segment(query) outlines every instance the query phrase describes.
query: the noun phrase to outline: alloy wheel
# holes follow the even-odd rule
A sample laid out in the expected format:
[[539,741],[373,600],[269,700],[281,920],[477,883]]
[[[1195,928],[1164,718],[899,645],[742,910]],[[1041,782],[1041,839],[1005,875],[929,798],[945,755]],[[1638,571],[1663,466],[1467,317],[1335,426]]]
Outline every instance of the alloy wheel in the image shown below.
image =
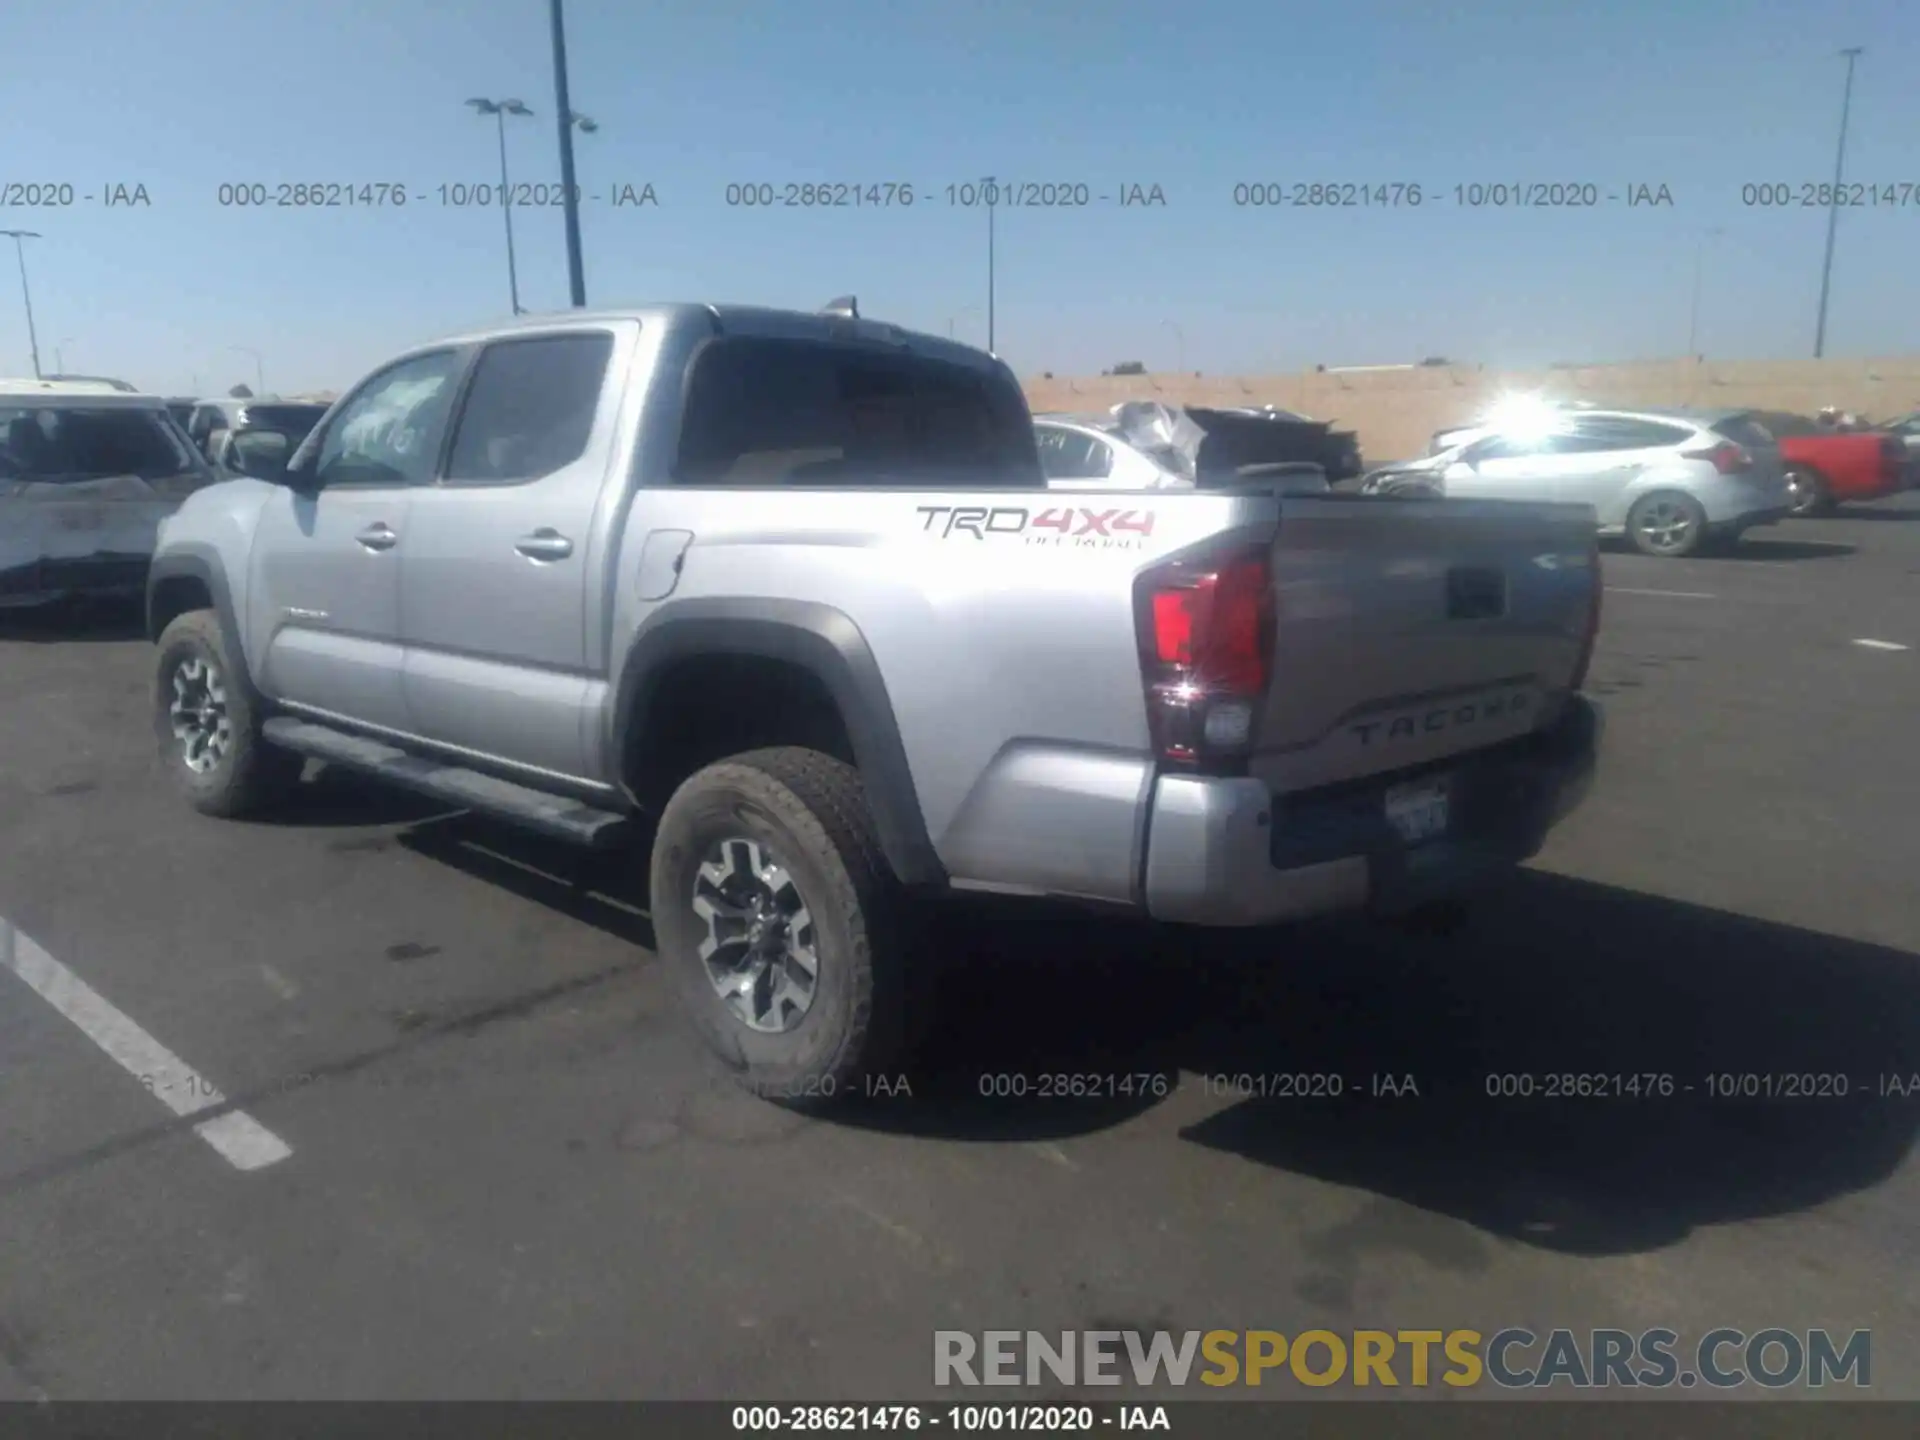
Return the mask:
[[734,836],[715,842],[693,877],[692,910],[707,926],[697,954],[716,993],[740,1022],[756,1032],[779,1034],[795,1028],[810,1010],[817,992],[819,972],[816,930],[808,907],[786,866],[760,841]]
[[1686,549],[1692,538],[1696,527],[1695,518],[1684,505],[1675,500],[1657,498],[1645,504],[1636,521],[1636,529],[1645,540],[1648,547],[1665,554]]
[[196,774],[208,774],[222,763],[232,748],[232,724],[224,679],[217,664],[203,656],[193,655],[181,659],[173,669],[168,713],[171,731],[180,744],[183,763]]

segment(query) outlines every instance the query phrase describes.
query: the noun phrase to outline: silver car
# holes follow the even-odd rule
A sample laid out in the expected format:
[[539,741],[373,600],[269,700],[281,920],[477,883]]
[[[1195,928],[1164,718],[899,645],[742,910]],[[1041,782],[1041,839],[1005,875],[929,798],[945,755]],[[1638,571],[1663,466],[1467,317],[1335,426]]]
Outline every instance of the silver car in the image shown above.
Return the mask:
[[1594,507],[1601,536],[1624,537],[1644,554],[1673,558],[1693,554],[1717,543],[1731,544],[1748,529],[1776,521],[1789,513],[1791,498],[1775,438],[1745,410],[1697,411],[1659,408],[1607,409],[1583,407],[1552,411],[1538,424],[1479,429],[1441,454],[1372,472],[1362,484],[1363,493],[1585,503]]
[[160,521],[190,493],[215,482],[216,474],[186,439],[162,397],[127,393],[93,382],[0,382],[0,608],[31,606],[78,594],[133,596],[142,592]]

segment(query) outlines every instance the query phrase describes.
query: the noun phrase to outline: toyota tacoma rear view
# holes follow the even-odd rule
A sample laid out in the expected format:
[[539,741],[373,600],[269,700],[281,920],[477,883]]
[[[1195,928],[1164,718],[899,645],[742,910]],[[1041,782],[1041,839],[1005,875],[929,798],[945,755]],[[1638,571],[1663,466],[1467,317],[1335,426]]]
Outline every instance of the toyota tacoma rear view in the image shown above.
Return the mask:
[[1048,897],[1187,925],[1251,927],[1334,911],[1394,911],[1453,895],[1526,859],[1587,790],[1598,740],[1599,711],[1579,693],[1597,633],[1600,592],[1592,513],[1586,506],[1286,494],[1256,483],[1215,492],[1048,492],[1020,385],[996,357],[866,319],[850,303],[821,314],[693,305],[528,318],[410,350],[347,391],[273,479],[240,478],[199,490],[164,526],[151,572],[148,627],[158,647],[154,718],[164,759],[190,804],[214,816],[254,813],[288,793],[312,757],[588,847],[629,847],[647,870],[658,950],[705,1041],[760,1093],[785,1098],[847,1093],[901,1057],[927,1004],[911,934],[925,902],[956,890]]

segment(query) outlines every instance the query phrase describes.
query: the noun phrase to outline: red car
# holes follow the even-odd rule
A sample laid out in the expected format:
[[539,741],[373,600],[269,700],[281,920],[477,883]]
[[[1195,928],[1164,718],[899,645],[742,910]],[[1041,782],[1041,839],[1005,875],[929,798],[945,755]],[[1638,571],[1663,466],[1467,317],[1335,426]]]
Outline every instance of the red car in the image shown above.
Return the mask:
[[1793,497],[1792,513],[1801,517],[1828,514],[1841,502],[1873,500],[1896,493],[1907,487],[1908,448],[1897,435],[1877,430],[1845,430],[1823,426],[1813,419],[1779,412],[1752,412],[1752,417],[1776,437]]

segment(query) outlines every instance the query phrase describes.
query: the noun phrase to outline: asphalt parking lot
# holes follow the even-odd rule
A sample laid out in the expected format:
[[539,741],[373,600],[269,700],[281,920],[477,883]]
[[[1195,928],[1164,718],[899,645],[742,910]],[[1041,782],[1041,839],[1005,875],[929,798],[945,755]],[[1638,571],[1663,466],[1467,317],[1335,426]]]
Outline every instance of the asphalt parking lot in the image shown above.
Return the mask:
[[[806,1119],[733,1091],[685,1036],[650,956],[638,867],[547,852],[506,831],[322,776],[280,824],[222,824],[187,812],[157,774],[146,709],[150,649],[113,616],[0,626],[0,913],[14,928],[11,970],[0,966],[0,1398],[925,1398],[935,1329],[1476,1327],[1872,1328],[1875,1394],[1920,1399],[1919,1099],[1882,1098],[1880,1077],[1920,1074],[1920,493],[1755,535],[1737,557],[1664,562],[1610,553],[1604,631],[1590,686],[1610,712],[1599,788],[1543,856],[1449,936],[1345,925],[1222,939],[1143,931],[1050,912],[957,912],[939,933],[951,967],[935,1038],[902,1087],[832,1119]],[[1673,1075],[1671,1098],[1489,1099],[1487,1076],[1570,1072]],[[1713,1100],[1708,1074],[1844,1074],[1846,1099]],[[1341,1075],[1341,1100],[1265,1099],[1220,1076]],[[1041,1098],[1060,1076],[1138,1076],[1132,1096]],[[116,1039],[111,1055],[68,1017],[80,1010]],[[1418,1094],[1361,1095],[1383,1074]]]

